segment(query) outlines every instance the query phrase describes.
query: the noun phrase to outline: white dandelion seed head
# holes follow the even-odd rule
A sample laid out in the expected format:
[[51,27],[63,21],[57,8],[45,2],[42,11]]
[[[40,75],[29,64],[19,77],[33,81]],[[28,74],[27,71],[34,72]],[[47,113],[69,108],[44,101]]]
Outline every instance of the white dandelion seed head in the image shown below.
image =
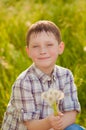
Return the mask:
[[53,90],[55,89],[51,88],[48,90],[49,95],[50,94],[53,94]]
[[48,94],[47,101],[49,105],[51,105],[56,101],[55,97],[54,97],[50,94]]
[[61,91],[54,88],[50,88],[49,91],[50,95],[51,93],[52,95],[55,99],[60,100],[64,98],[64,93]]
[[48,91],[44,92],[43,92],[41,96],[43,97],[41,98],[47,101],[49,105],[52,105],[55,101],[56,103],[56,99],[59,103],[59,99],[60,100],[64,98],[64,93],[61,91],[54,88],[50,88]]

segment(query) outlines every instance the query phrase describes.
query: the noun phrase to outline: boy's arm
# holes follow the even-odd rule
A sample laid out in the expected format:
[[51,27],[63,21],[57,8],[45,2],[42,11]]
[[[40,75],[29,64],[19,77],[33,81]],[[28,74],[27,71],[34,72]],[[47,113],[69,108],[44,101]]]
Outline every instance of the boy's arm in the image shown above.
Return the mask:
[[29,130],[49,130],[51,127],[50,123],[48,118],[44,118],[46,119],[36,120],[32,120],[24,122],[24,123],[28,129]]
[[63,118],[62,116],[63,127],[62,125],[63,129],[72,124],[75,123],[77,114],[77,111],[68,111],[70,112],[65,112]]
[[58,130],[62,129],[62,130],[68,126],[74,123],[75,123],[77,112],[75,111],[67,111],[69,112],[65,112],[64,114],[61,113],[57,116],[52,115],[44,119],[38,120],[34,120],[26,121],[24,124],[27,126],[28,130],[36,130],[34,129],[41,130],[39,129],[44,130],[50,130],[48,129],[52,128],[56,130]]

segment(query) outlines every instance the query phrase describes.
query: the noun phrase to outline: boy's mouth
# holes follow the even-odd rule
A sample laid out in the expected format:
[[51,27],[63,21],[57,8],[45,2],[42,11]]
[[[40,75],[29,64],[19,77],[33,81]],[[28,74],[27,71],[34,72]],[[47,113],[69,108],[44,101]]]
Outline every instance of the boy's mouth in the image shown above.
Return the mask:
[[42,60],[50,59],[50,57],[42,57],[37,59]]

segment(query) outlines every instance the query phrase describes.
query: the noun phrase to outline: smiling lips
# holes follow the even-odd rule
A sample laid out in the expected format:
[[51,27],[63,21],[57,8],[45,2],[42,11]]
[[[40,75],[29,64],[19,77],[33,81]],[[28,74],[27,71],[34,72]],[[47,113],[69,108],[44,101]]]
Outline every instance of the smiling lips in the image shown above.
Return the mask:
[[49,57],[44,57],[40,58],[37,59],[41,60],[45,60],[51,58]]

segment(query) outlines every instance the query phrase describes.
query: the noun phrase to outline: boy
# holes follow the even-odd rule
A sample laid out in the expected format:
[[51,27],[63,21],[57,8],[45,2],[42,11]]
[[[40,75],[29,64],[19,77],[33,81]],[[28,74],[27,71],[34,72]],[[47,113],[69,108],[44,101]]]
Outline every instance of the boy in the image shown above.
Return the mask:
[[[47,130],[51,129],[58,130],[84,130],[78,125],[74,124],[75,122],[77,113],[80,112],[80,105],[77,96],[77,92],[76,87],[74,83],[73,76],[70,70],[67,69],[59,66],[55,65],[56,59],[57,61],[58,56],[62,54],[64,49],[64,44],[61,40],[60,32],[57,26],[53,23],[49,21],[39,21],[31,26],[27,34],[26,41],[27,41],[27,45],[26,49],[28,56],[32,59],[33,63],[33,64],[18,77],[13,86],[11,98],[6,111],[5,114],[2,127],[2,130]],[[57,116],[54,116],[51,112],[51,108],[46,102],[42,102],[41,97],[42,92],[46,91],[50,88],[55,88],[64,92],[64,99],[60,101],[59,105],[59,109],[60,111]]]

